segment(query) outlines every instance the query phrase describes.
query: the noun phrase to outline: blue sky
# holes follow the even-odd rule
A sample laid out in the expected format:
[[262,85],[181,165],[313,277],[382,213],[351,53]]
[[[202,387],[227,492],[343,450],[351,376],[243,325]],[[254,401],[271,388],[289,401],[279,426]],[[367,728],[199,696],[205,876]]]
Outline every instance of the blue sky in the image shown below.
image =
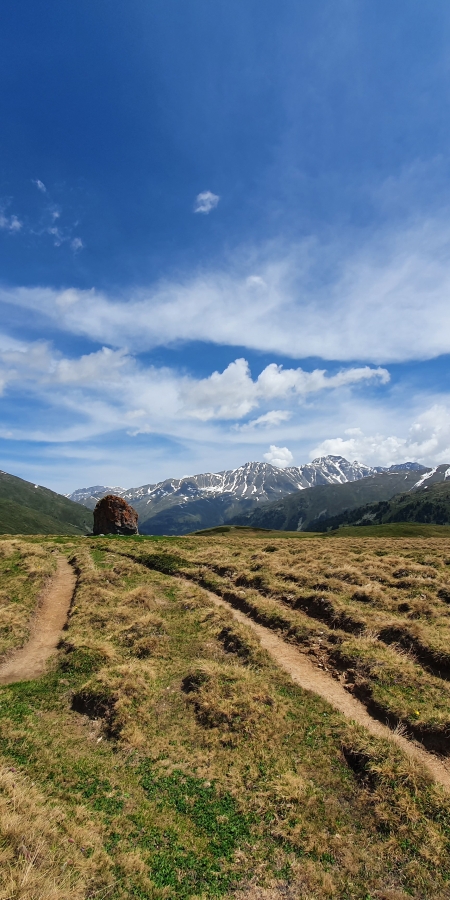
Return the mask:
[[450,461],[448,361],[450,350],[450,8],[446,2],[325,0],[321,2],[252,0],[168,0],[164,3],[48,0],[46,4],[7,0],[0,42],[0,160],[0,467],[63,492],[94,483],[129,486],[192,473],[234,467],[252,458],[299,464],[329,451],[382,466],[412,458],[430,464]]

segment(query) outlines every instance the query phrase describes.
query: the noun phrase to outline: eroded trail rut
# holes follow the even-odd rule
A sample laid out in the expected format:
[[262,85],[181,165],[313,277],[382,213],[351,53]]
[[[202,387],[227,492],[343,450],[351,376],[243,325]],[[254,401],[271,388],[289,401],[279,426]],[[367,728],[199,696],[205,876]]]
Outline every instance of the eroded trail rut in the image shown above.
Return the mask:
[[31,680],[40,676],[44,673],[47,661],[56,648],[63,628],[66,622],[76,582],[76,576],[73,569],[64,557],[59,557],[55,574],[44,590],[33,620],[30,637],[26,645],[15,653],[0,666],[0,684],[10,684],[21,681]]
[[345,716],[363,726],[375,736],[388,739],[398,745],[404,753],[424,767],[434,779],[450,792],[450,766],[447,762],[424,749],[370,716],[363,704],[347,692],[343,686],[325,672],[318,669],[307,655],[286,642],[271,630],[257,623],[217,595],[210,591],[206,592],[215,605],[228,609],[236,620],[250,627],[257,635],[261,645],[272,657],[278,665],[288,673],[294,682],[303,688],[319,695]]

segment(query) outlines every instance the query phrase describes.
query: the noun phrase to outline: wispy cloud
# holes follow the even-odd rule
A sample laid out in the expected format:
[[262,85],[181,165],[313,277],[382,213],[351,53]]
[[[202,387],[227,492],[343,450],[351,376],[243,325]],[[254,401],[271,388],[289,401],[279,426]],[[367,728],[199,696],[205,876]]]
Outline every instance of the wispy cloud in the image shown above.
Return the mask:
[[176,280],[164,280],[153,286],[131,292],[125,300],[94,291],[60,291],[42,288],[0,291],[0,297],[27,308],[35,308],[69,332],[118,347],[126,345],[138,351],[179,341],[201,340],[256,349],[300,358],[313,356],[344,361],[361,359],[376,363],[423,359],[450,352],[450,262],[448,254],[450,227],[443,217],[394,232],[386,231],[372,236],[361,250],[340,243],[323,244],[314,239],[288,248],[273,245],[237,254],[225,271],[217,269]]
[[20,221],[16,215],[7,216],[3,213],[0,213],[0,229],[8,231],[11,233],[17,233],[21,231],[23,227],[23,223]]
[[6,215],[5,210],[11,203],[10,199],[4,201],[0,207],[0,230],[16,233],[21,232],[25,235],[30,234],[37,236],[49,236],[52,240],[55,247],[60,247],[66,243],[75,254],[84,249],[84,243],[80,236],[74,235],[74,231],[78,224],[77,222],[72,223],[68,222],[61,224],[62,210],[60,206],[52,200],[46,185],[39,178],[32,181],[40,193],[47,195],[45,203],[37,217],[26,217],[25,222],[16,215]]
[[194,205],[194,212],[197,213],[209,214],[219,204],[220,197],[210,191],[205,191],[197,195]]
[[265,428],[265,429],[278,427],[281,423],[289,421],[292,416],[292,412],[288,410],[270,410],[270,411],[242,425],[238,424],[234,426],[235,430],[238,430],[242,432],[250,432],[256,429]]

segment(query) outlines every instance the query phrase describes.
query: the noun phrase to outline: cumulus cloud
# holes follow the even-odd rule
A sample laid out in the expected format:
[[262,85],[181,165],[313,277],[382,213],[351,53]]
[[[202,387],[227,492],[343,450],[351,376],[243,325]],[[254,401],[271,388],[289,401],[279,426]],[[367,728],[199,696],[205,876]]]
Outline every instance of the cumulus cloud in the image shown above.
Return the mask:
[[39,179],[35,179],[33,182],[38,189],[40,191],[43,193],[47,193],[47,189],[44,183]]
[[343,436],[324,440],[311,451],[311,458],[320,455],[332,454],[341,455],[350,459],[357,459],[362,462],[387,466],[409,460],[426,464],[432,462],[436,464],[450,462],[450,402],[439,402],[423,411],[408,427],[405,434],[367,433],[358,427],[346,429]]
[[241,419],[263,402],[288,398],[296,395],[302,396],[353,384],[375,380],[383,384],[389,382],[389,372],[382,368],[358,367],[345,370],[329,377],[324,369],[306,372],[302,369],[284,369],[281,365],[269,364],[260,374],[256,380],[252,379],[248,363],[244,358],[233,361],[222,373],[215,372],[207,378],[187,384],[183,392],[184,399],[193,416],[205,420],[213,418],[230,419]]
[[[204,379],[197,379],[169,368],[144,365],[124,349],[105,348],[73,358],[61,355],[47,342],[26,343],[0,334],[0,387],[11,402],[6,406],[0,436],[58,443],[91,439],[104,434],[160,434],[177,441],[202,446],[204,457],[222,455],[229,446],[227,462],[234,458],[247,459],[261,458],[261,443],[272,443],[265,459],[281,467],[292,463],[291,454],[301,461],[330,453],[376,465],[389,465],[411,459],[427,464],[450,463],[450,394],[413,396],[394,389],[386,402],[377,399],[377,392],[353,392],[341,373],[341,385],[336,384],[335,376],[292,370],[296,377],[290,375],[274,388],[266,368],[252,379],[246,360],[236,360],[222,372],[216,372]],[[14,411],[28,402],[29,414],[16,421]],[[370,379],[352,382],[361,385],[372,383]],[[357,376],[348,369],[348,380]],[[278,398],[276,409],[273,404],[274,392]]]
[[208,214],[219,204],[220,197],[210,191],[206,191],[198,194],[195,200],[194,207],[194,213],[199,213]]
[[73,251],[76,252],[84,248],[84,246],[83,242],[80,237],[75,237],[75,238],[71,240],[70,245]]
[[293,455],[287,447],[278,447],[275,445],[270,445],[269,451],[264,454],[264,459],[271,464],[279,468],[284,468],[291,466],[294,458]]

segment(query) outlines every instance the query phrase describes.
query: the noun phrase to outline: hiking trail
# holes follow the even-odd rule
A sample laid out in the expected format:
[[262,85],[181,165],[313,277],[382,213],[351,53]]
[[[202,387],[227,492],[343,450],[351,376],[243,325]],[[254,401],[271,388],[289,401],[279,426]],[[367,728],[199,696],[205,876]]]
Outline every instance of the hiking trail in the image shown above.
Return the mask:
[[6,685],[21,681],[31,680],[40,677],[45,671],[47,661],[56,648],[63,628],[66,622],[76,583],[76,576],[72,567],[64,557],[58,556],[56,571],[42,592],[32,621],[29,640],[23,647],[16,651],[0,665],[0,684]]
[[374,736],[392,741],[410,758],[422,765],[435,780],[450,792],[450,763],[421,747],[418,743],[407,738],[372,717],[363,704],[353,696],[337,681],[333,677],[317,667],[305,653],[285,641],[270,629],[257,623],[216,594],[207,590],[206,592],[215,605],[228,609],[237,621],[250,627],[257,635],[261,645],[281,668],[288,673],[292,680],[303,688],[319,695],[347,718],[363,726]]

